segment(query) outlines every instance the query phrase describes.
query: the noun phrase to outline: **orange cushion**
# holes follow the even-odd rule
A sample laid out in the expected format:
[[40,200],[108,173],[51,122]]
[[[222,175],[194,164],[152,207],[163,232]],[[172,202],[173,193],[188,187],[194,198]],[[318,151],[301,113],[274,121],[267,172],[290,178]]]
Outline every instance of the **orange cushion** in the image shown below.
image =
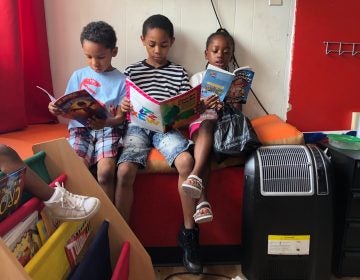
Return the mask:
[[304,137],[302,132],[292,125],[287,123],[280,118],[276,115],[272,114],[273,115],[267,115],[252,119],[251,122],[260,142],[264,145],[291,144],[304,144]]

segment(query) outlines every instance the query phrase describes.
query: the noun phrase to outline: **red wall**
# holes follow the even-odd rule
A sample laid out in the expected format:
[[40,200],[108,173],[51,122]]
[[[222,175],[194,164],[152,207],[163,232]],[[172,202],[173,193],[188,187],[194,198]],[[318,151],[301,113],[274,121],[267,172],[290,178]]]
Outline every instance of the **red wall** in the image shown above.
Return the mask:
[[346,0],[342,1],[334,0],[298,0],[295,19],[294,45],[291,77],[290,82],[290,102],[292,109],[287,116],[287,121],[297,127],[302,131],[335,130],[343,130],[350,129],[351,123],[351,113],[356,111],[360,112],[360,54],[353,56],[349,54],[337,55],[339,54],[325,54],[325,46],[324,41],[349,42],[359,42],[358,51],[360,51],[360,0]]

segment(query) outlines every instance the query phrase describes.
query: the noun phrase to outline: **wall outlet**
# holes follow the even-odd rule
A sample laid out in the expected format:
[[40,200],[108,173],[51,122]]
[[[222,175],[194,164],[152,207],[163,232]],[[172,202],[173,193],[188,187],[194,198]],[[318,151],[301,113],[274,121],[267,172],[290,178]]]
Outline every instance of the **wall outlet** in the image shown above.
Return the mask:
[[283,0],[269,0],[269,5],[272,6],[281,6],[283,4],[282,1]]

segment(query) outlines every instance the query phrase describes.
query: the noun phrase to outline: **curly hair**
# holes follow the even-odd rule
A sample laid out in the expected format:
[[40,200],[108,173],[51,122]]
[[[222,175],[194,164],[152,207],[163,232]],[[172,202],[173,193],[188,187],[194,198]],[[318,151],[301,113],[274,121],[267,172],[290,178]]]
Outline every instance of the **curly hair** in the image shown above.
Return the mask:
[[107,23],[103,21],[93,21],[95,22],[91,22],[84,27],[81,33],[80,37],[80,41],[83,46],[84,40],[85,40],[104,45],[106,48],[111,49],[115,48],[116,46],[117,39],[115,31],[112,26]]

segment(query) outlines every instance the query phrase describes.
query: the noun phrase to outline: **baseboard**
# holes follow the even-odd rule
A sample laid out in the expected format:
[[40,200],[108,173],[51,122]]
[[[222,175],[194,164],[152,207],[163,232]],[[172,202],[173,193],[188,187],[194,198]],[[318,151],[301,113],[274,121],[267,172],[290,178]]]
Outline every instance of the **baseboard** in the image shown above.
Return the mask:
[[[241,254],[242,250],[240,245],[227,245],[225,246],[201,246],[201,252],[204,265],[237,264],[241,264]],[[152,260],[153,266],[177,266],[182,265],[182,249],[179,247],[145,247],[150,256]]]

